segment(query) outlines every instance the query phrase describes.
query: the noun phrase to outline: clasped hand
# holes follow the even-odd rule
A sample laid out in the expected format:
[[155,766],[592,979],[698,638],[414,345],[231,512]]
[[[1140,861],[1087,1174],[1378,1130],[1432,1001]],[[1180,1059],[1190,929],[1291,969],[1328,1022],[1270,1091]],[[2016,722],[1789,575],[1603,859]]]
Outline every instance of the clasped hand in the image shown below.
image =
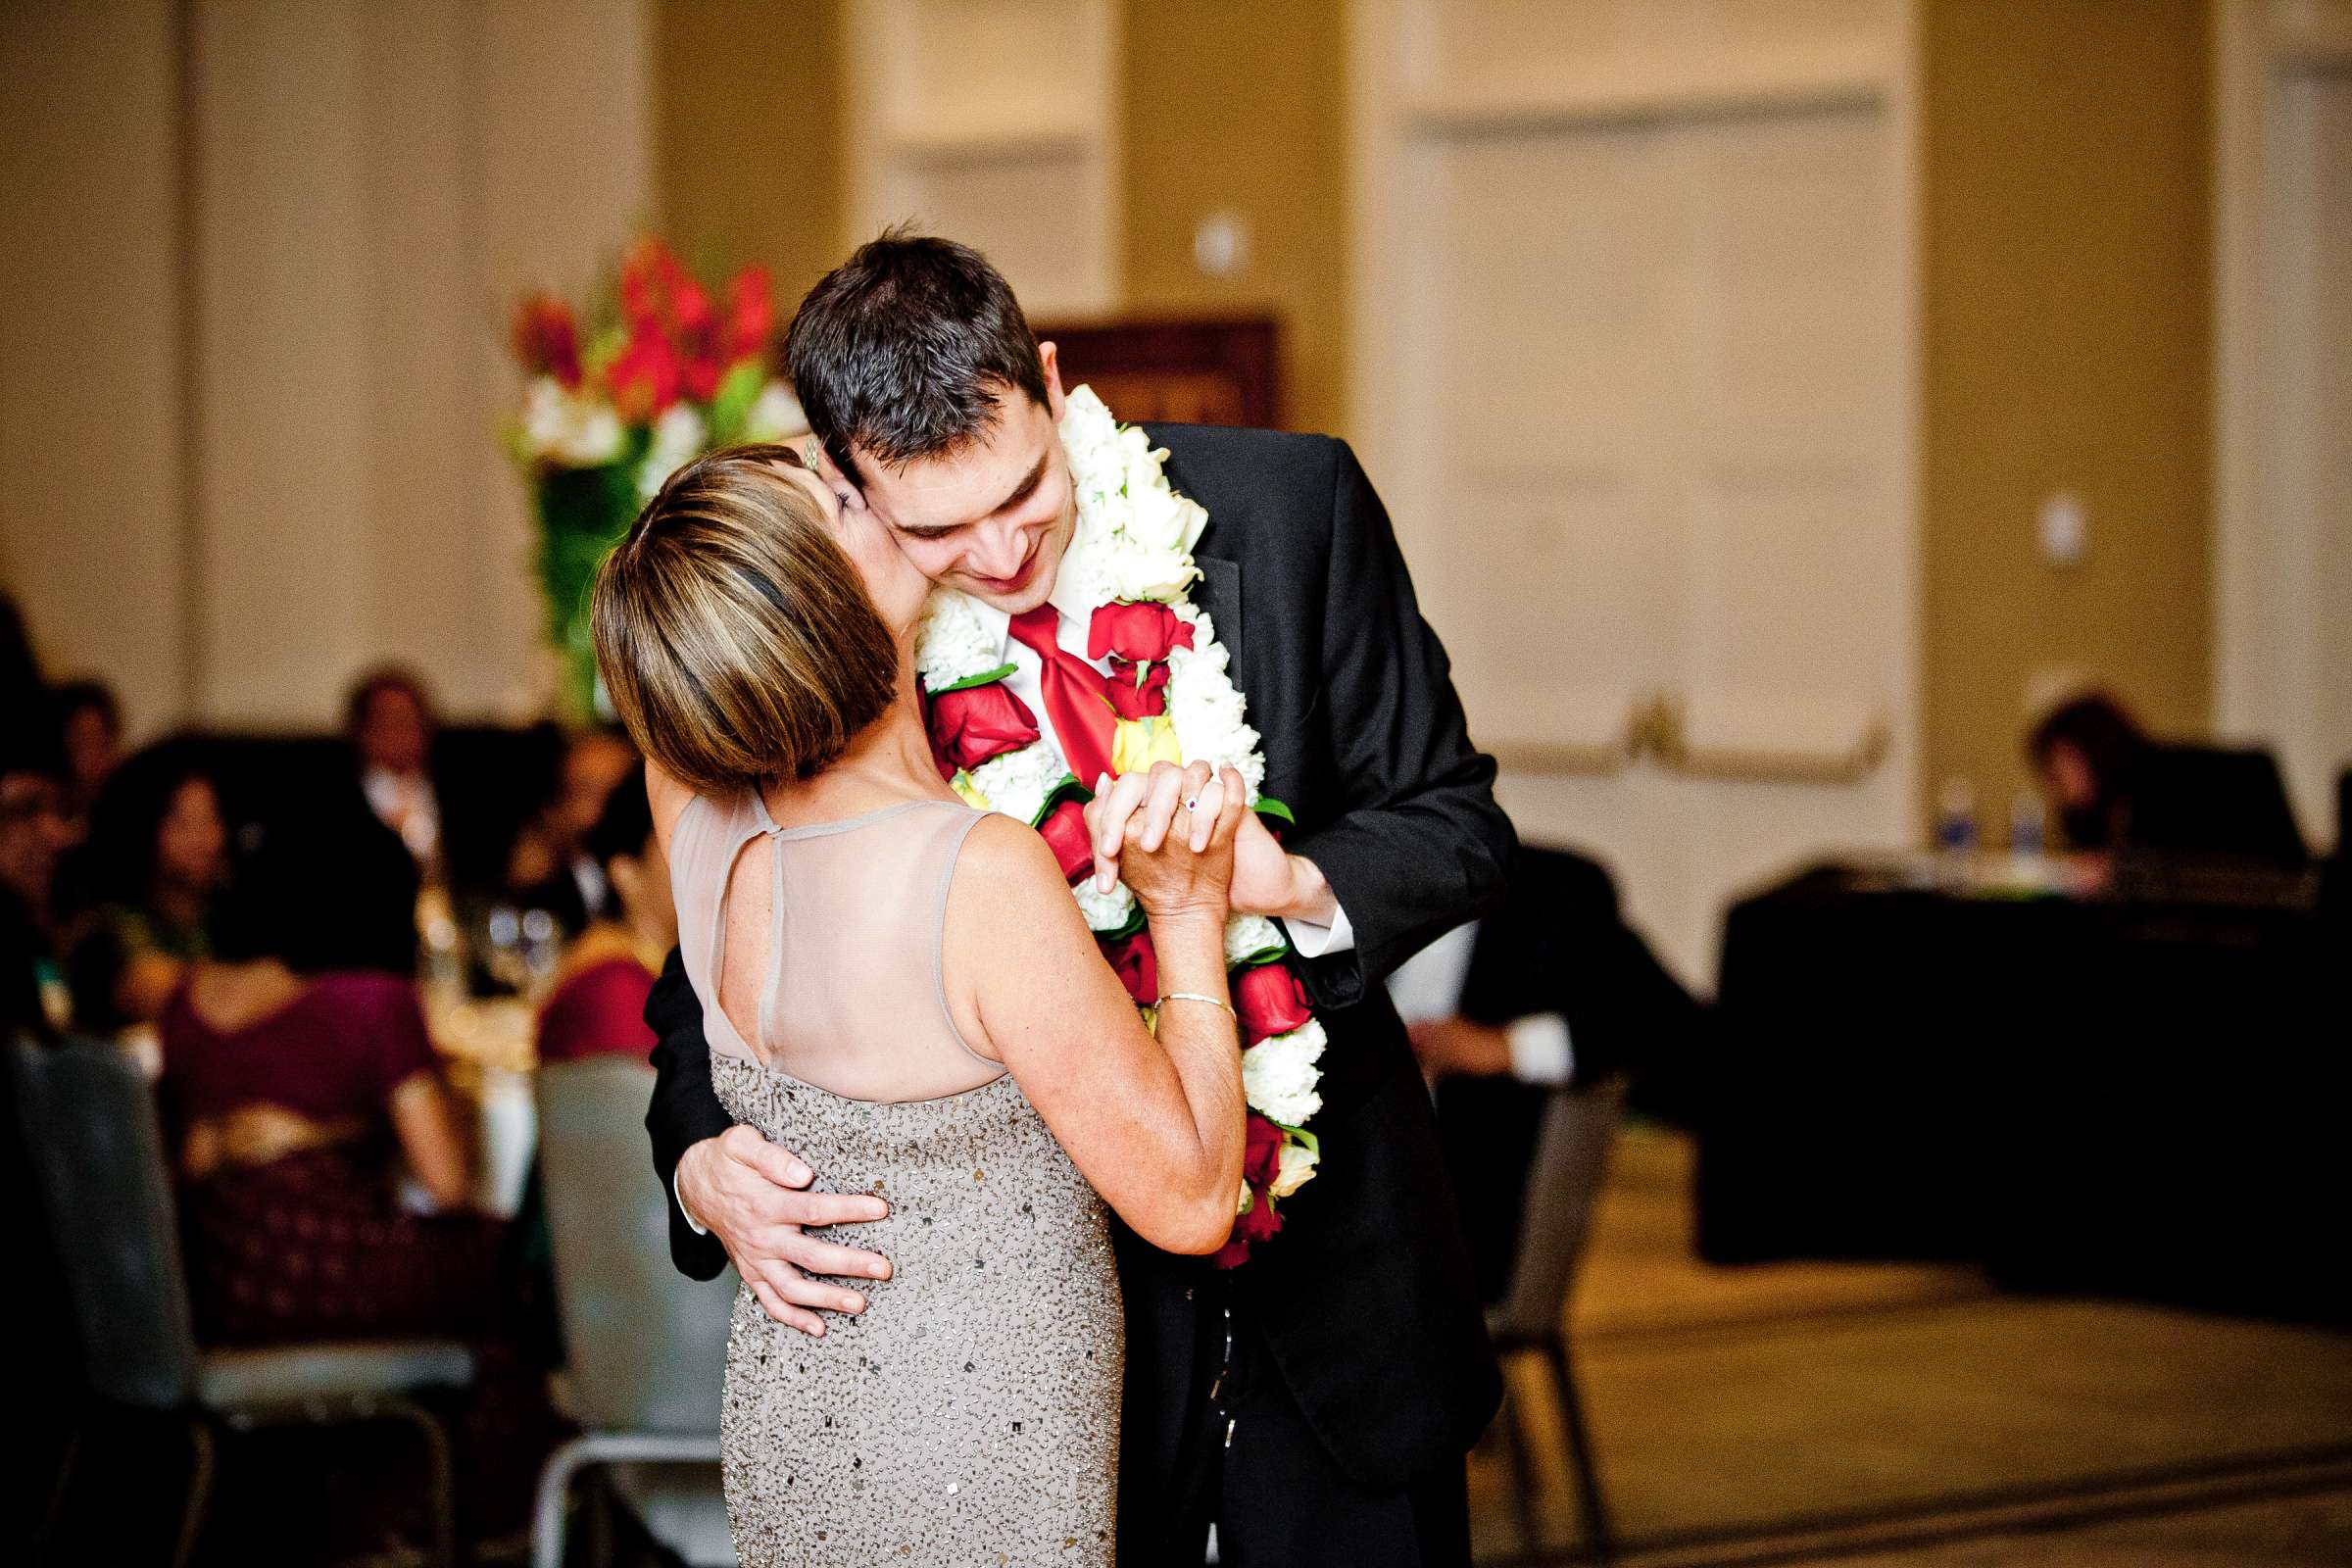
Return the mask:
[[1094,853],[1096,887],[1105,893],[1123,878],[1149,916],[1165,916],[1197,908],[1221,920],[1235,905],[1235,891],[1240,879],[1239,843],[1249,811],[1247,784],[1235,768],[1216,771],[1200,760],[1182,767],[1162,760],[1146,773],[1100,779],[1084,813]]

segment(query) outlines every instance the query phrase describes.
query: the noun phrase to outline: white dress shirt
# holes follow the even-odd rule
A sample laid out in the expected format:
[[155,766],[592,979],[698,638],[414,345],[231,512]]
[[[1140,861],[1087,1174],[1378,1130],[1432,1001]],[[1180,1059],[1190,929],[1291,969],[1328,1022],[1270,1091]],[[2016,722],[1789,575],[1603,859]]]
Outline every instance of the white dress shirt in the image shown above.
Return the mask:
[[[1397,968],[1387,981],[1393,1002],[1406,1024],[1458,1015],[1480,925],[1474,920],[1446,933]],[[1566,1019],[1555,1011],[1521,1016],[1505,1026],[1513,1077],[1523,1082],[1546,1087],[1566,1084],[1574,1074],[1573,1049]]]
[[[1008,613],[975,600],[992,632],[1004,648],[1000,663],[1009,662],[1013,667],[1004,678],[1005,688],[1029,709],[1044,733],[1060,748],[1060,739],[1042,699],[1041,659],[1033,649],[1010,636]],[[1058,582],[1049,601],[1057,612],[1056,642],[1062,649],[1108,674],[1108,661],[1088,660],[1088,644],[1094,606],[1073,593],[1064,599],[1064,586]],[[1329,926],[1291,917],[1283,921],[1293,946],[1301,956],[1311,958],[1353,949],[1352,927],[1344,908],[1335,906],[1335,917]],[[673,1172],[673,1195],[689,1226],[698,1234],[709,1234],[677,1196],[676,1178]],[[1096,780],[1079,781],[1091,791]]]

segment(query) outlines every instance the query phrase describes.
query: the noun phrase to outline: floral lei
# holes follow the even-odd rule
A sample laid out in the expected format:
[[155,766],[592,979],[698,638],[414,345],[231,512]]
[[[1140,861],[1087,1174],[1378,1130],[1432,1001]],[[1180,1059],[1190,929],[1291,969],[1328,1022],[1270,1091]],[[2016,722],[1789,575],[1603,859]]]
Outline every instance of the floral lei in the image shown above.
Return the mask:
[[[1142,429],[1119,423],[1090,387],[1071,391],[1059,431],[1076,487],[1077,524],[1059,570],[1063,586],[1082,586],[1094,610],[1089,646],[1112,655],[1113,774],[1149,768],[1159,760],[1235,768],[1247,782],[1254,810],[1287,825],[1289,808],[1260,793],[1266,763],[1209,616],[1189,602],[1187,589],[1200,573],[1190,552],[1208,519],[1203,508],[1173,490],[1161,471],[1167,453],[1152,450]],[[1026,821],[1052,846],[1102,952],[1152,1027],[1159,998],[1155,959],[1143,912],[1124,882],[1105,895],[1096,892],[1082,807],[1092,796],[1004,679],[1011,672],[1000,634],[976,600],[942,587],[928,601],[916,650],[932,742],[943,772],[968,804]],[[1232,1268],[1282,1228],[1278,1204],[1313,1176],[1320,1149],[1307,1124],[1321,1109],[1318,1061],[1326,1043],[1278,924],[1260,915],[1235,913],[1226,924],[1224,950],[1244,1050],[1243,1076],[1249,1114],[1244,1177],[1231,1239],[1211,1261]]]

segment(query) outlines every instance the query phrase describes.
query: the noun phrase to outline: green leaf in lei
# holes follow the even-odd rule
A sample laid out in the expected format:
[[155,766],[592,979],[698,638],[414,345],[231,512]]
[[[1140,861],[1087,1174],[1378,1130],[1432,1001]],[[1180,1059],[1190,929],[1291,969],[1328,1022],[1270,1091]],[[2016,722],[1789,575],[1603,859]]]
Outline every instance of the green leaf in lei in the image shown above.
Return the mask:
[[1292,950],[1288,942],[1278,941],[1244,956],[1229,964],[1229,973],[1238,974],[1244,970],[1266,965],[1284,958]]
[[1008,662],[994,669],[970,676],[944,686],[925,688],[931,696],[977,687],[1003,680],[1015,670],[1016,664]]
[[1039,827],[1063,800],[1075,800],[1082,805],[1094,799],[1094,792],[1082,784],[1072,775],[1065,774],[1061,782],[1047,792],[1044,800],[1031,825]]
[[1284,803],[1272,797],[1261,796],[1252,808],[1262,816],[1272,817],[1292,826],[1296,826],[1296,818],[1291,808]]

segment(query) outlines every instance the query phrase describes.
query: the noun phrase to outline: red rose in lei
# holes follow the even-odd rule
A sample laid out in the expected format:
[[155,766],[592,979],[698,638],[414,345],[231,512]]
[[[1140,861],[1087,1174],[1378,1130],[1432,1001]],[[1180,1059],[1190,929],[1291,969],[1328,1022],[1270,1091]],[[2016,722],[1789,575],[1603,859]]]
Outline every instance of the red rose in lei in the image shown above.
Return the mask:
[[1033,712],[999,680],[981,685],[944,692],[931,699],[927,718],[930,741],[943,778],[952,778],[956,769],[971,769],[997,757],[1026,747],[1041,738]]
[[1233,978],[1233,999],[1246,1048],[1265,1039],[1298,1030],[1313,1017],[1304,987],[1287,965],[1278,961],[1248,968]]
[[1281,1230],[1282,1220],[1275,1202],[1264,1189],[1252,1187],[1253,1202],[1250,1212],[1237,1216],[1234,1239],[1247,1245],[1271,1240]]
[[1064,799],[1048,813],[1038,830],[1054,852],[1066,881],[1074,883],[1093,866],[1091,839],[1086,826],[1081,803],[1074,799]]
[[1146,603],[1104,605],[1094,612],[1089,628],[1089,658],[1098,659],[1110,655],[1132,663],[1164,661],[1173,647],[1193,648],[1195,630],[1164,604]]
[[1253,1190],[1262,1191],[1271,1185],[1279,1171],[1279,1157],[1284,1136],[1277,1126],[1255,1112],[1250,1112],[1247,1119],[1244,1177]]
[[1166,710],[1165,691],[1171,674],[1165,662],[1140,664],[1114,658],[1104,694],[1120,717],[1129,719],[1163,715]]
[[1139,1004],[1154,1004],[1159,999],[1155,952],[1148,931],[1138,931],[1123,939],[1102,946],[1103,954],[1132,999]]

